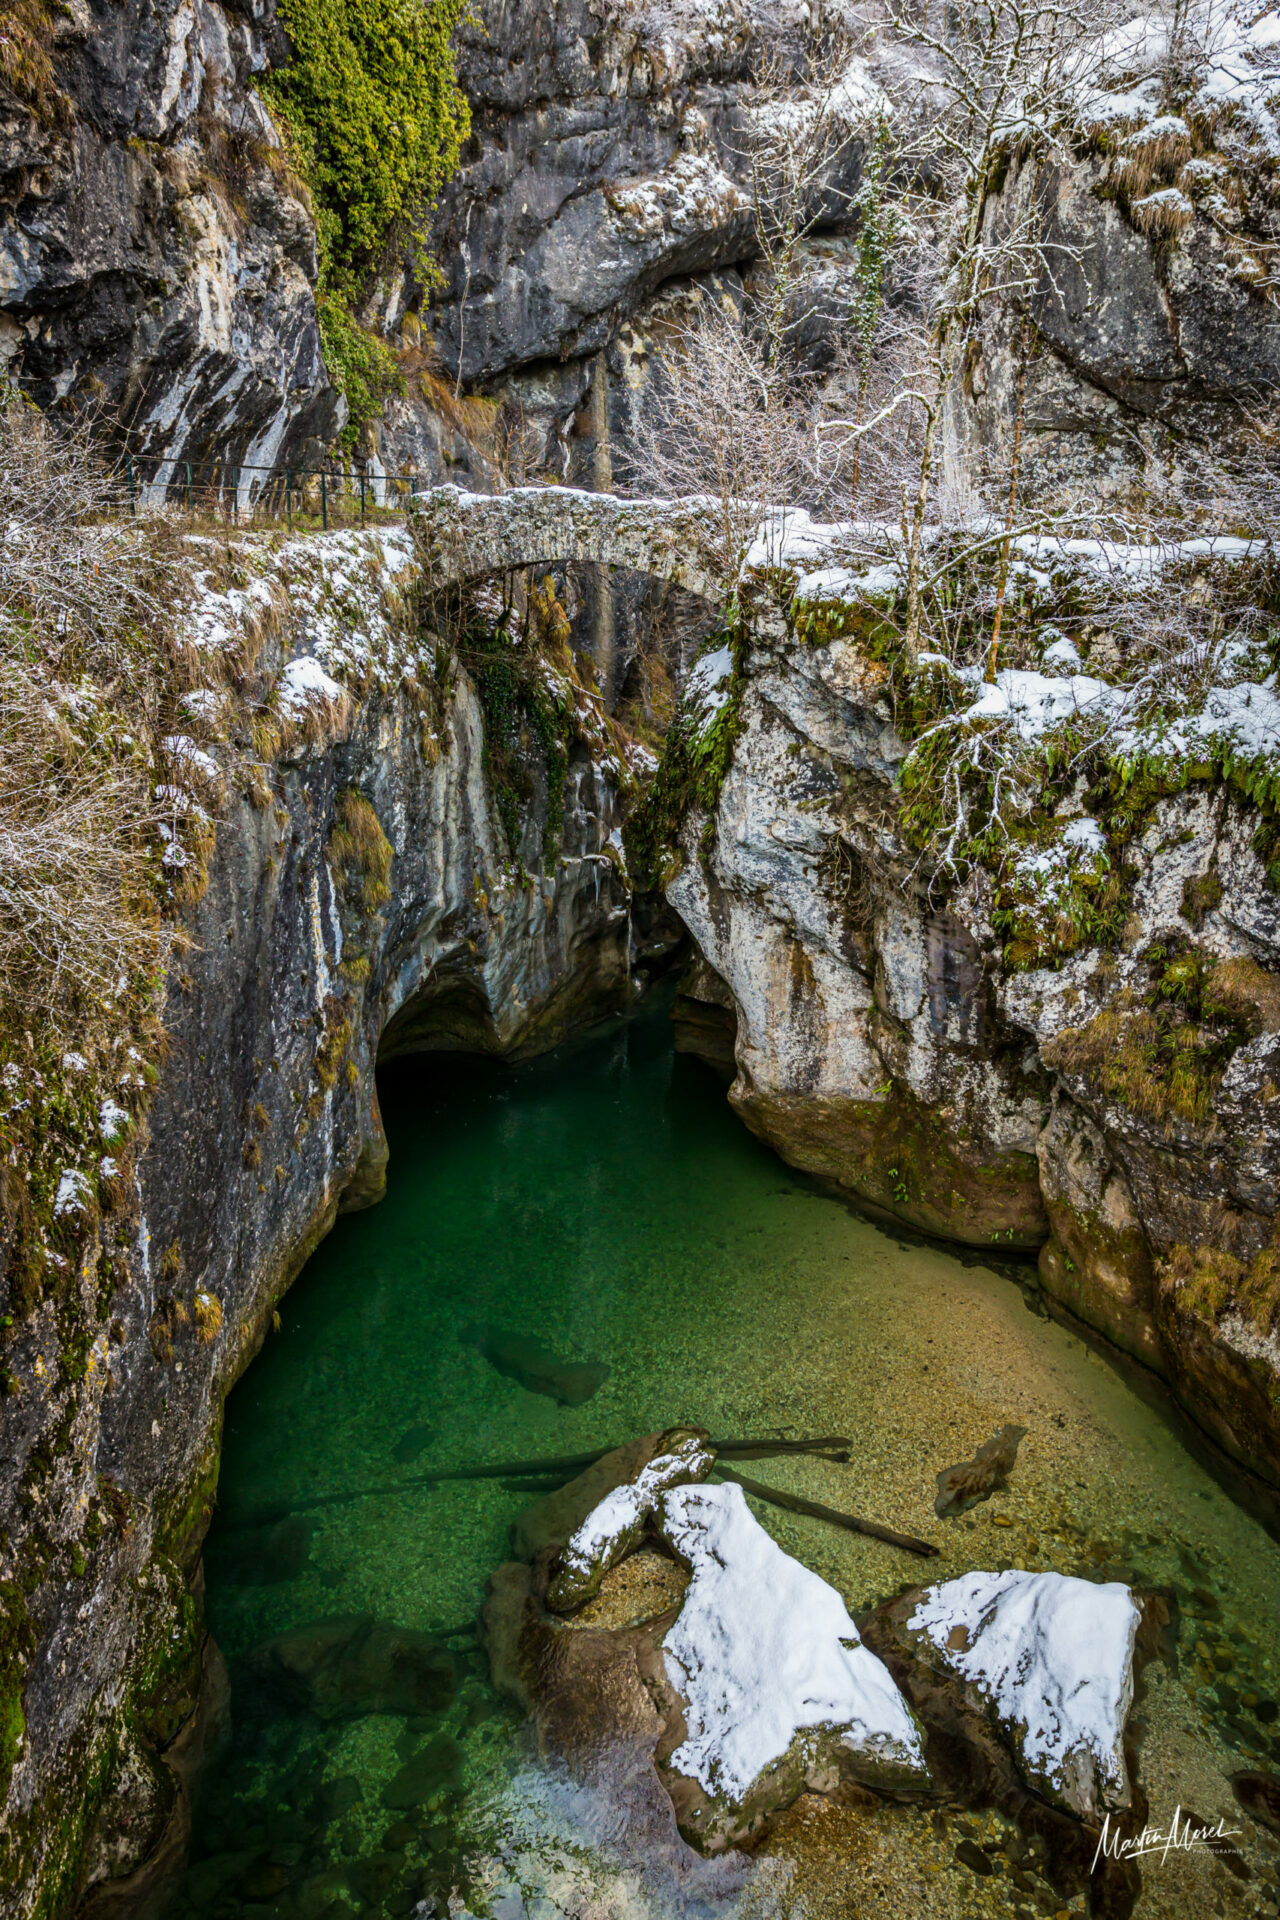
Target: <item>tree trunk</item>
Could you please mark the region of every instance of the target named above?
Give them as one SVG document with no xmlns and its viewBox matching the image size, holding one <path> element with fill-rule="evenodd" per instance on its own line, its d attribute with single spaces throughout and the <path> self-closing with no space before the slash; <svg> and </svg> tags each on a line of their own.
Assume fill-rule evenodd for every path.
<svg viewBox="0 0 1280 1920">
<path fill-rule="evenodd" d="M 995 681 L 998 655 L 1007 587 L 1019 476 L 1030 338 L 1029 317 L 1025 308 L 1021 319 L 1017 400 L 1006 518 L 1006 533 L 1000 549 L 996 603 L 985 678 L 989 684 Z"/>
</svg>

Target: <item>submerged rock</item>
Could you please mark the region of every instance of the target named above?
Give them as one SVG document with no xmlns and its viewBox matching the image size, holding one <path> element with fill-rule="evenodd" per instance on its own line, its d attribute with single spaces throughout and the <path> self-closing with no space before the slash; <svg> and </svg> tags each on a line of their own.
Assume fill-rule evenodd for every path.
<svg viewBox="0 0 1280 1920">
<path fill-rule="evenodd" d="M 938 1474 L 935 1510 L 940 1518 L 956 1516 L 987 1499 L 996 1490 L 1004 1487 L 1015 1463 L 1018 1447 L 1028 1429 L 1014 1425 L 1006 1425 L 977 1450 L 972 1460 L 951 1466 Z"/>
<path fill-rule="evenodd" d="M 436 1792 L 457 1792 L 462 1783 L 462 1750 L 447 1733 L 440 1733 L 401 1766 L 382 1794 L 383 1804 L 391 1810 L 401 1811 L 416 1808 Z"/>
<path fill-rule="evenodd" d="M 1099 1584 L 1058 1574 L 1011 1571 L 1000 1573 L 975 1572 L 924 1590 L 906 1622 L 907 1633 L 919 1636 L 926 1659 L 955 1673 L 976 1694 L 1013 1749 L 1026 1782 L 1046 1798 L 1089 1822 L 1130 1806 L 1132 1797 L 1123 1744 L 1125 1724 L 1133 1696 L 1135 1646 L 1142 1614 L 1129 1587 L 1118 1583 Z"/>
<path fill-rule="evenodd" d="M 1246 1770 L 1237 1772 L 1229 1777 L 1236 1798 L 1248 1814 L 1271 1834 L 1280 1839 L 1280 1778 L 1258 1771 Z"/>
<path fill-rule="evenodd" d="M 211 1569 L 217 1577 L 236 1584 L 251 1585 L 273 1584 L 297 1578 L 310 1563 L 312 1541 L 320 1523 L 313 1515 L 292 1514 L 268 1525 L 230 1529 L 217 1533 L 211 1538 L 207 1551 Z"/>
<path fill-rule="evenodd" d="M 417 1460 L 430 1444 L 434 1436 L 434 1429 L 428 1424 L 419 1423 L 408 1428 L 392 1449 L 391 1457 L 398 1464 L 411 1464 Z"/>
<path fill-rule="evenodd" d="M 693 1576 L 678 1617 L 661 1642 L 667 1680 L 679 1703 L 656 1755 L 683 1833 L 711 1852 L 745 1839 L 807 1788 L 826 1792 L 851 1779 L 887 1792 L 918 1791 L 929 1787 L 922 1736 L 909 1707 L 882 1661 L 864 1645 L 840 1595 L 823 1580 L 782 1551 L 751 1514 L 741 1488 L 731 1484 L 678 1487 L 663 1498 L 659 1522 L 661 1535 L 690 1568 Z"/>
<path fill-rule="evenodd" d="M 288 1700 L 325 1720 L 379 1713 L 410 1715 L 435 1713 L 452 1699 L 458 1677 L 449 1652 L 425 1633 L 377 1620 L 369 1613 L 329 1617 L 294 1628 L 265 1643 L 251 1658 L 252 1670 Z"/>
<path fill-rule="evenodd" d="M 608 1376 L 610 1369 L 600 1361 L 572 1362 L 560 1358 L 534 1338 L 483 1326 L 473 1326 L 462 1335 L 499 1372 L 530 1391 L 546 1395 L 566 1406 L 579 1406 L 594 1396 Z"/>
</svg>

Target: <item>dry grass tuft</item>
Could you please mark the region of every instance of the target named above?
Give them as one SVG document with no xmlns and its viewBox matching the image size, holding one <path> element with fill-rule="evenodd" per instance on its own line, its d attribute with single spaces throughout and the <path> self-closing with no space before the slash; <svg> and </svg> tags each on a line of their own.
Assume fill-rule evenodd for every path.
<svg viewBox="0 0 1280 1920">
<path fill-rule="evenodd" d="M 1168 187 L 1140 199 L 1131 201 L 1129 212 L 1131 220 L 1138 230 L 1150 238 L 1160 240 L 1174 240 L 1193 224 L 1195 216 L 1194 204 L 1176 188 Z"/>
<path fill-rule="evenodd" d="M 89 447 L 87 430 L 56 431 L 23 402 L 0 399 L 0 645 L 0 997 L 34 1021 L 48 1018 L 72 1000 L 115 994 L 135 971 L 158 963 L 162 944 L 153 877 L 156 811 L 149 758 L 174 666 L 163 576 L 145 542 L 130 528 L 105 519 L 114 502 L 112 485 Z"/>
<path fill-rule="evenodd" d="M 1082 1028 L 1065 1030 L 1044 1048 L 1044 1061 L 1055 1070 L 1086 1076 L 1131 1113 L 1154 1122 L 1171 1135 L 1180 1121 L 1206 1132 L 1215 1125 L 1213 1099 L 1222 1075 L 1206 1058 L 1207 1047 L 1200 1029 L 1190 1022 L 1169 1024 L 1147 1009 L 1105 1009 Z"/>
<path fill-rule="evenodd" d="M 193 1302 L 194 1316 L 197 1336 L 202 1344 L 212 1344 L 223 1326 L 223 1311 L 220 1299 L 208 1291 L 196 1291 Z"/>
<path fill-rule="evenodd" d="M 1266 970 L 1250 957 L 1244 956 L 1218 963 L 1209 976 L 1206 986 L 1206 1004 L 1238 1019 L 1256 1035 L 1280 1032 L 1280 977 Z"/>
<path fill-rule="evenodd" d="M 1125 137 L 1111 163 L 1110 174 L 1112 182 L 1133 199 L 1146 195 L 1157 181 L 1169 181 L 1191 157 L 1192 145 L 1190 130 L 1181 118 L 1166 115 L 1131 132 Z"/>
<path fill-rule="evenodd" d="M 69 128 L 74 117 L 72 102 L 56 83 L 49 50 L 53 37 L 53 15 L 45 0 L 6 0 L 0 19 L 0 86 L 29 108 L 46 128 Z"/>
<path fill-rule="evenodd" d="M 370 802 L 355 789 L 345 789 L 339 794 L 335 810 L 335 821 L 327 843 L 328 859 L 344 890 L 355 898 L 367 913 L 374 913 L 391 899 L 390 877 L 394 851 Z"/>
<path fill-rule="evenodd" d="M 1280 1228 L 1270 1243 L 1248 1263 L 1214 1246 L 1174 1246 L 1160 1264 L 1160 1282 L 1174 1292 L 1179 1308 L 1214 1323 L 1229 1311 L 1236 1310 L 1257 1335 L 1265 1339 L 1280 1323 Z"/>
</svg>

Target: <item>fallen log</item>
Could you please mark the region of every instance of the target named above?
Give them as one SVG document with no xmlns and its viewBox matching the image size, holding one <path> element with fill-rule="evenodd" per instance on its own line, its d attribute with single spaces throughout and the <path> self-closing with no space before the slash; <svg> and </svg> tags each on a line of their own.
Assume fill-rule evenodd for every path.
<svg viewBox="0 0 1280 1920">
<path fill-rule="evenodd" d="M 410 1491 L 456 1481 L 499 1480 L 511 1491 L 551 1491 L 590 1466 L 614 1448 L 602 1447 L 590 1452 L 443 1469 L 408 1475 L 395 1482 L 308 1496 L 252 1510 L 242 1516 L 227 1517 L 225 1525 L 246 1528 L 273 1524 L 293 1513 L 318 1510 L 367 1498 L 392 1497 Z M 810 1454 L 843 1462 L 853 1443 L 845 1436 L 824 1436 L 812 1439 L 789 1440 L 749 1439 L 710 1442 L 717 1455 L 751 1459 L 783 1455 Z M 525 1481 L 548 1481 L 548 1486 L 522 1489 L 518 1483 Z"/>
<path fill-rule="evenodd" d="M 729 1468 L 717 1465 L 720 1476 L 741 1486 L 745 1492 L 785 1510 L 824 1520 L 845 1529 L 871 1537 L 898 1548 L 926 1557 L 936 1556 L 941 1550 L 934 1544 L 843 1512 L 806 1498 L 766 1486 Z"/>
</svg>

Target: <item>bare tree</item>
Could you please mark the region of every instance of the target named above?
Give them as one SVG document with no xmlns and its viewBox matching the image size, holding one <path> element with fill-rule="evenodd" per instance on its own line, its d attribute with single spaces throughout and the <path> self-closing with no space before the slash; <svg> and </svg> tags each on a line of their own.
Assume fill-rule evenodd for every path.
<svg viewBox="0 0 1280 1920">
<path fill-rule="evenodd" d="M 748 178 L 763 293 L 755 319 L 764 334 L 770 359 L 782 359 L 809 305 L 800 295 L 808 272 L 805 243 L 818 226 L 849 219 L 857 201 L 859 164 L 877 125 L 883 99 L 858 54 L 858 43 L 844 30 L 789 40 L 782 36 L 770 38 L 756 67 L 751 105 L 745 116 L 745 138 L 737 156 Z"/>
<path fill-rule="evenodd" d="M 642 488 L 665 497 L 704 496 L 708 507 L 708 564 L 725 591 L 733 589 L 765 515 L 773 508 L 811 496 L 816 473 L 812 416 L 814 383 L 771 354 L 768 343 L 741 312 L 705 298 L 672 326 L 663 343 L 663 356 L 654 391 L 638 421 L 636 436 L 637 479 Z"/>
<path fill-rule="evenodd" d="M 982 303 L 998 299 L 1024 307 L 1037 286 L 1063 264 L 1064 250 L 1045 240 L 1035 194 L 1030 210 L 997 227 L 987 218 L 989 198 L 1000 173 L 1016 155 L 1025 161 L 1057 151 L 1079 87 L 1084 49 L 1106 24 L 1111 0 L 1068 6 L 1057 0 L 927 0 L 925 5 L 900 8 L 893 29 L 920 56 L 924 76 L 913 81 L 898 102 L 900 122 L 914 130 L 900 148 L 900 163 L 914 167 L 917 201 L 943 207 L 938 236 L 938 280 L 931 306 L 928 351 L 911 394 L 925 422 L 913 496 L 905 503 L 907 600 L 904 646 L 909 659 L 918 654 L 921 634 L 924 542 L 943 420 L 963 351 Z"/>
</svg>

